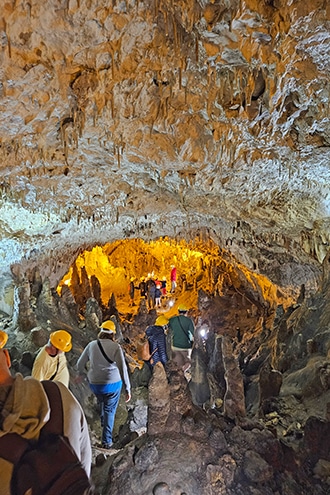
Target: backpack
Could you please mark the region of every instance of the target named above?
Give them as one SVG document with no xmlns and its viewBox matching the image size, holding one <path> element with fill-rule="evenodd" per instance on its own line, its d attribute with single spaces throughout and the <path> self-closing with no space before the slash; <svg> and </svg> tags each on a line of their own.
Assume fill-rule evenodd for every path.
<svg viewBox="0 0 330 495">
<path fill-rule="evenodd" d="M 151 361 L 152 359 L 153 354 L 157 351 L 157 347 L 151 354 L 150 351 L 149 340 L 147 339 L 141 339 L 137 341 L 137 355 L 139 360 L 147 361 Z"/>
<path fill-rule="evenodd" d="M 43 381 L 42 384 L 48 397 L 51 406 L 50 419 L 42 428 L 38 441 L 28 440 L 15 433 L 9 433 L 0 438 L 0 456 L 14 465 L 11 482 L 10 495 L 92 495 L 94 491 L 90 481 L 76 454 L 67 439 L 63 434 L 63 409 L 60 391 L 56 383 L 49 381 Z"/>
</svg>

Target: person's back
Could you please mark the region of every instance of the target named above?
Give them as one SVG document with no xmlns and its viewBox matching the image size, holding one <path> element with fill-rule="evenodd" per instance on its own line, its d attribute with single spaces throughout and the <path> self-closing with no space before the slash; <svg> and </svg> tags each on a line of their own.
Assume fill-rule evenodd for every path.
<svg viewBox="0 0 330 495">
<path fill-rule="evenodd" d="M 160 361 L 164 366 L 168 359 L 166 351 L 166 337 L 162 326 L 153 325 L 146 328 L 146 334 L 149 341 L 150 347 L 150 352 L 154 354 L 152 354 L 152 366 L 153 366 Z"/>
<path fill-rule="evenodd" d="M 0 348 L 0 438 L 8 433 L 16 433 L 29 440 L 37 440 L 42 428 L 49 419 L 50 408 L 47 396 L 41 382 L 31 377 L 24 378 L 19 372 L 14 378 L 10 373 L 10 360 L 8 351 Z M 85 470 L 90 477 L 91 463 L 91 447 L 87 423 L 80 405 L 70 391 L 61 383 L 55 382 L 59 389 L 62 401 L 64 434 L 68 439 L 72 447 Z M 8 495 L 10 491 L 10 482 L 13 469 L 12 464 L 0 457 L 0 495 Z"/>
<path fill-rule="evenodd" d="M 126 403 L 131 399 L 131 387 L 124 353 L 119 344 L 114 341 L 116 330 L 115 323 L 111 320 L 107 320 L 101 325 L 97 340 L 91 341 L 85 348 L 78 360 L 77 365 L 78 372 L 82 376 L 86 372 L 87 362 L 89 365 L 87 376 L 91 390 L 95 395 L 100 408 L 100 417 L 102 429 L 102 448 L 110 449 L 113 443 L 113 439 L 112 435 L 117 407 L 119 402 L 122 386 L 124 385 L 126 392 Z"/>
<path fill-rule="evenodd" d="M 170 318 L 169 321 L 169 326 L 171 337 L 171 343 L 172 359 L 177 365 L 186 369 L 190 364 L 191 351 L 194 339 L 194 333 L 195 327 L 192 319 L 187 316 L 188 309 L 182 304 L 178 308 L 179 314 Z"/>
<path fill-rule="evenodd" d="M 171 317 L 169 320 L 169 326 L 171 330 L 173 339 L 172 340 L 173 346 L 179 348 L 186 349 L 191 347 L 193 339 L 194 331 L 194 326 L 193 322 L 190 318 L 183 314 L 179 314 L 179 315 Z"/>
</svg>

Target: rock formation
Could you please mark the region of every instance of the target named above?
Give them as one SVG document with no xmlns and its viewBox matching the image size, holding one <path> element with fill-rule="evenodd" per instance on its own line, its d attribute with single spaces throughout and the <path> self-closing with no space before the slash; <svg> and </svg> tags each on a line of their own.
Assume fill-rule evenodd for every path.
<svg viewBox="0 0 330 495">
<path fill-rule="evenodd" d="M 161 0 L 3 0 L 0 21 L 0 306 L 2 327 L 8 330 L 13 369 L 29 375 L 35 352 L 53 329 L 64 328 L 72 333 L 74 346 L 69 361 L 71 376 L 80 351 L 96 333 L 101 319 L 113 318 L 131 370 L 134 393 L 131 405 L 119 405 L 116 455 L 94 461 L 93 474 L 100 493 L 224 495 L 254 494 L 325 495 L 329 489 L 329 348 L 330 143 L 329 120 L 329 35 L 330 3 L 326 0 Z M 180 301 L 187 302 L 196 325 L 196 348 L 190 377 L 181 375 L 169 362 L 166 369 L 156 369 L 152 376 L 137 358 L 135 340 L 157 316 L 137 297 L 135 306 L 127 307 L 127 280 L 154 272 L 165 276 L 174 260 L 180 275 L 176 295 L 163 301 L 162 313 L 172 315 Z M 72 382 L 72 390 L 84 406 L 94 440 L 98 436 L 97 413 L 87 383 L 78 386 Z M 199 339 L 201 329 L 207 337 Z"/>
</svg>

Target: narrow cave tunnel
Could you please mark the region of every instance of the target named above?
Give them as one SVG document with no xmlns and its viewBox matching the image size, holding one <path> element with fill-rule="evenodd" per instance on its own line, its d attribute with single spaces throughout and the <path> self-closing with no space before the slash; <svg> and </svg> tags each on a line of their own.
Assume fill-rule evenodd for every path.
<svg viewBox="0 0 330 495">
<path fill-rule="evenodd" d="M 13 290 L 14 305 L 12 319 L 3 314 L 3 325 L 8 331 L 13 370 L 28 377 L 38 348 L 46 344 L 50 331 L 65 329 L 73 336 L 73 346 L 67 357 L 70 374 L 70 389 L 82 406 L 88 422 L 93 449 L 92 476 L 99 494 L 189 493 L 195 495 L 206 493 L 213 486 L 211 493 L 239 493 L 247 487 L 262 483 L 269 487 L 267 494 L 276 485 L 293 483 L 298 491 L 301 486 L 296 473 L 307 475 L 306 463 L 314 461 L 314 475 L 308 486 L 313 490 L 323 489 L 322 478 L 329 462 L 329 447 L 325 436 L 328 431 L 328 384 L 329 368 L 325 359 L 328 352 L 328 332 L 323 329 L 324 315 L 330 310 L 324 302 L 329 286 L 329 261 L 324 261 L 323 279 L 319 289 L 313 296 L 314 310 L 303 286 L 279 286 L 254 269 L 246 266 L 210 239 L 178 240 L 163 237 L 147 242 L 141 239 L 124 239 L 82 250 L 70 264 L 63 260 L 52 284 L 48 278 L 42 278 L 37 264 L 22 276 L 17 266 L 12 268 L 16 286 Z M 116 415 L 113 450 L 106 454 L 98 448 L 101 430 L 97 404 L 87 382 L 77 383 L 76 363 L 84 347 L 97 336 L 101 323 L 109 319 L 115 322 L 117 341 L 124 350 L 132 387 L 132 400 L 126 404 L 122 396 Z M 187 307 L 196 328 L 190 373 L 184 373 L 169 359 L 165 366 L 155 366 L 152 371 L 138 356 L 138 342 L 159 315 L 169 318 L 177 313 L 180 303 Z M 140 280 L 151 278 L 167 281 L 167 293 L 161 297 L 161 307 L 150 306 L 139 290 Z M 170 289 L 170 270 L 174 265 L 177 270 L 177 286 L 173 294 Z M 130 297 L 128 289 L 131 280 L 135 285 L 134 299 Z M 292 472 L 284 475 L 287 462 L 292 463 Z M 324 314 L 317 309 L 322 300 Z M 167 478 L 169 471 L 174 475 L 170 483 Z M 182 461 L 178 470 L 177 455 Z M 299 460 L 303 467 L 294 467 Z M 191 475 L 192 465 L 197 474 Z"/>
</svg>

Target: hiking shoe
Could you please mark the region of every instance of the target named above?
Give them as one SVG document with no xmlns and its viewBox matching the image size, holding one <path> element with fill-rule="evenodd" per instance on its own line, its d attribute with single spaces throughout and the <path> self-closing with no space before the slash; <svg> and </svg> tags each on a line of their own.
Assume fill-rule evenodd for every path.
<svg viewBox="0 0 330 495">
<path fill-rule="evenodd" d="M 113 444 L 111 443 L 109 444 L 102 444 L 102 448 L 106 450 L 110 450 L 111 449 Z"/>
</svg>

